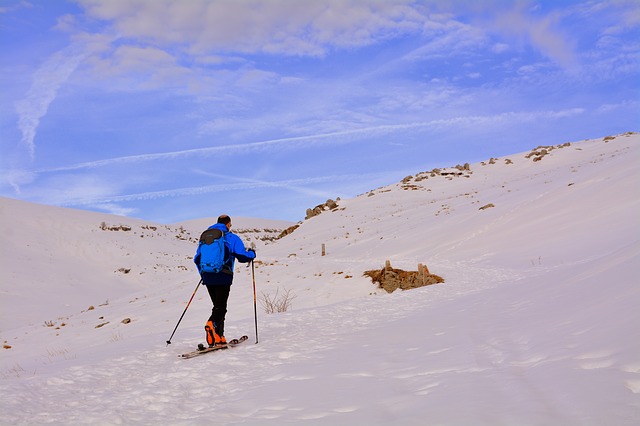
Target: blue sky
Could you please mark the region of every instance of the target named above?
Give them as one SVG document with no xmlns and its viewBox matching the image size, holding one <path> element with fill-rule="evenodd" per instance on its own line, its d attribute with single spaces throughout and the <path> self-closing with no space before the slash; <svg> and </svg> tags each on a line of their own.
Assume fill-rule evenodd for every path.
<svg viewBox="0 0 640 426">
<path fill-rule="evenodd" d="M 118 214 L 166 223 L 221 214 L 302 221 L 307 209 L 335 197 L 352 197 L 422 171 L 521 152 L 534 147 L 640 130 L 640 4 L 636 1 L 519 1 L 209 0 L 77 0 L 0 1 L 0 148 L 0 195 L 35 202 Z"/>
</svg>

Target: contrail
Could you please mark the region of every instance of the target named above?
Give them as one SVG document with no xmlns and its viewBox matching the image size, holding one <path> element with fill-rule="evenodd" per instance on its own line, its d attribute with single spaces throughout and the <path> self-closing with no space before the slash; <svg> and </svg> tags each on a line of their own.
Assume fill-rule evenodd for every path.
<svg viewBox="0 0 640 426">
<path fill-rule="evenodd" d="M 116 164 L 144 162 L 158 160 L 182 158 L 197 156 L 202 156 L 241 154 L 280 148 L 287 149 L 319 145 L 342 144 L 347 143 L 351 140 L 344 137 L 357 137 L 371 131 L 371 129 L 359 129 L 315 135 L 310 135 L 277 139 L 241 144 L 235 144 L 204 148 L 199 148 L 161 153 L 142 154 L 81 163 L 53 168 L 37 170 L 36 173 L 44 173 L 102 167 Z"/>
<path fill-rule="evenodd" d="M 250 178 L 228 176 L 201 170 L 196 172 L 198 174 L 210 177 L 228 179 L 245 184 L 252 184 L 261 187 L 283 188 L 295 192 L 316 196 L 331 196 L 325 191 L 321 191 L 310 189 L 299 185 L 304 184 L 323 182 L 335 180 L 343 180 L 345 176 L 329 176 L 294 180 L 278 181 L 273 182 Z"/>
<path fill-rule="evenodd" d="M 66 166 L 36 170 L 35 173 L 46 173 L 103 167 L 118 164 L 133 163 L 200 156 L 244 154 L 275 149 L 294 149 L 307 148 L 311 146 L 348 144 L 355 140 L 423 128 L 439 129 L 453 127 L 475 125 L 482 123 L 497 123 L 507 121 L 530 121 L 541 117 L 553 119 L 580 114 L 585 110 L 578 108 L 568 110 L 527 112 L 508 112 L 491 116 L 467 116 L 421 122 L 386 125 L 340 131 L 314 135 L 309 135 L 240 144 L 235 144 L 212 147 L 191 149 L 161 153 L 155 153 L 127 156 L 74 164 Z"/>
<path fill-rule="evenodd" d="M 281 187 L 286 189 L 304 192 L 309 190 L 300 189 L 297 185 L 305 185 L 326 182 L 341 180 L 350 180 L 366 178 L 370 175 L 370 177 L 379 177 L 379 174 L 373 174 L 365 175 L 359 174 L 357 175 L 337 175 L 269 182 L 269 181 L 250 180 L 245 182 L 173 189 L 160 191 L 153 191 L 141 193 L 121 195 L 107 197 L 71 200 L 64 201 L 56 204 L 62 206 L 81 206 L 128 201 L 160 199 L 158 198 L 198 195 L 207 193 L 253 189 L 269 187 Z M 319 194 L 326 195 L 326 194 L 319 192 Z"/>
<path fill-rule="evenodd" d="M 26 147 L 32 161 L 35 155 L 35 138 L 40 121 L 46 114 L 51 103 L 55 100 L 58 89 L 69 77 L 87 55 L 87 53 L 79 53 L 77 45 L 72 45 L 52 55 L 34 74 L 32 84 L 24 99 L 16 103 L 16 111 L 18 115 L 18 126 L 22 134 L 21 143 Z"/>
</svg>

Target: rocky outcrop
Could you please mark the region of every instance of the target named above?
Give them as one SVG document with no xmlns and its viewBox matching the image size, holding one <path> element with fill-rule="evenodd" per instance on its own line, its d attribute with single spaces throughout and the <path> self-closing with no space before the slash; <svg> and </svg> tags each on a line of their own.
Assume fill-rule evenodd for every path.
<svg viewBox="0 0 640 426">
<path fill-rule="evenodd" d="M 443 278 L 435 274 L 431 274 L 425 266 L 418 269 L 418 271 L 409 271 L 393 268 L 389 265 L 381 269 L 365 271 L 363 275 L 370 277 L 374 283 L 378 284 L 380 288 L 382 288 L 390 294 L 397 289 L 406 290 L 444 282 Z"/>
</svg>

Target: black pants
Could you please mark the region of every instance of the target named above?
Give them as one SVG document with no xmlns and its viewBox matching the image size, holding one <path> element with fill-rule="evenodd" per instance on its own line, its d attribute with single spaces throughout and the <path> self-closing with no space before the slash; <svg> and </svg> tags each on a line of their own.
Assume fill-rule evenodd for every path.
<svg viewBox="0 0 640 426">
<path fill-rule="evenodd" d="M 206 285 L 213 305 L 212 313 L 209 320 L 213 322 L 215 326 L 215 333 L 221 336 L 224 336 L 224 325 L 227 308 L 227 303 L 231 285 Z"/>
</svg>

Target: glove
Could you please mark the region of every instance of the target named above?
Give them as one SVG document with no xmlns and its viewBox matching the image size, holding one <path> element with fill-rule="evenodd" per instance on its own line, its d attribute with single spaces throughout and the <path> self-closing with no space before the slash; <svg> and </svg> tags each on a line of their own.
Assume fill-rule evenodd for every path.
<svg viewBox="0 0 640 426">
<path fill-rule="evenodd" d="M 253 258 L 257 257 L 256 256 L 256 252 L 254 248 L 249 248 L 247 251 L 247 252 L 252 253 L 253 253 Z"/>
</svg>

